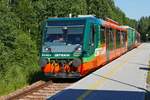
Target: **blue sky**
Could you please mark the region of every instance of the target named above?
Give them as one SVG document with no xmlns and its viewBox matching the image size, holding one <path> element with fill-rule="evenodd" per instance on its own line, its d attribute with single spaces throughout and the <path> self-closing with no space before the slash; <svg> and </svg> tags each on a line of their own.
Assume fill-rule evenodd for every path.
<svg viewBox="0 0 150 100">
<path fill-rule="evenodd" d="M 121 9 L 126 15 L 127 17 L 138 20 L 142 17 L 140 16 L 150 16 L 150 0 L 113 0 L 115 1 L 115 5 Z"/>
</svg>

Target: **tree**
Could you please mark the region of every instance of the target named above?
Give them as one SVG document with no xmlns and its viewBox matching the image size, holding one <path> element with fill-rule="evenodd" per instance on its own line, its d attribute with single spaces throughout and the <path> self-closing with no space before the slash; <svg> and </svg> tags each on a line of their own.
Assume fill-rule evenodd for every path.
<svg viewBox="0 0 150 100">
<path fill-rule="evenodd" d="M 137 28 L 138 30 L 141 34 L 143 41 L 146 37 L 145 33 L 150 35 L 150 17 L 143 17 L 137 22 L 136 20 L 128 18 L 120 8 L 116 7 L 113 0 L 0 0 L 0 94 L 3 94 L 21 87 L 27 84 L 29 84 L 29 79 L 31 79 L 31 74 L 33 75 L 35 71 L 39 71 L 38 62 L 38 58 L 41 41 L 41 29 L 43 21 L 49 17 L 67 17 L 70 13 L 75 17 L 78 15 L 93 14 L 100 18 L 104 19 L 108 17 L 124 25 L 128 25 L 134 28 Z M 14 76 L 16 77 L 14 80 Z"/>
<path fill-rule="evenodd" d="M 146 37 L 147 39 L 146 35 L 147 33 L 149 37 L 150 35 L 150 16 L 148 17 L 142 17 L 138 22 L 138 29 L 137 29 L 141 34 L 141 36 L 143 41 L 146 41 Z"/>
</svg>

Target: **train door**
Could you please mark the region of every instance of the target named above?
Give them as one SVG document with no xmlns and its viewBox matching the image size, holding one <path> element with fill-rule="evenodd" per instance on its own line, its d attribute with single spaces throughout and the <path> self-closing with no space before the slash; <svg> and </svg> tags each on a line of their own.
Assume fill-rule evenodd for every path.
<svg viewBox="0 0 150 100">
<path fill-rule="evenodd" d="M 88 45 L 86 49 L 88 54 L 86 55 L 88 56 L 92 56 L 94 54 L 97 43 L 96 42 L 97 38 L 96 37 L 96 25 L 94 23 L 90 23 L 89 28 L 89 32 L 87 38 L 88 38 L 87 41 L 87 45 Z"/>
<path fill-rule="evenodd" d="M 105 28 L 106 27 L 102 26 L 100 28 L 100 39 L 101 47 L 106 49 L 106 35 L 105 37 L 106 33 L 105 35 L 106 31 L 105 33 Z"/>
<path fill-rule="evenodd" d="M 127 34 L 124 30 L 123 33 L 123 39 L 125 49 L 127 45 L 126 41 L 127 43 Z"/>
<path fill-rule="evenodd" d="M 109 57 L 106 57 L 106 28 L 104 26 L 100 26 L 100 42 L 101 46 L 100 44 L 101 51 L 100 56 L 100 65 L 106 63 L 106 60 L 108 59 L 105 59 Z"/>
<path fill-rule="evenodd" d="M 109 61 L 110 52 L 109 45 L 109 28 L 105 28 L 106 40 L 106 57 L 108 63 Z"/>
<path fill-rule="evenodd" d="M 125 31 L 125 47 L 127 50 L 127 31 Z"/>
<path fill-rule="evenodd" d="M 125 47 L 124 46 L 124 32 L 122 31 L 120 31 L 120 38 L 121 48 Z"/>
<path fill-rule="evenodd" d="M 128 50 L 131 50 L 132 42 L 132 31 L 129 27 L 128 30 L 128 34 L 127 32 L 128 36 Z"/>
<path fill-rule="evenodd" d="M 109 28 L 109 35 L 108 33 L 109 37 L 108 35 L 109 41 L 109 45 L 108 49 L 109 53 L 109 60 L 110 60 L 114 59 L 115 55 L 114 48 L 114 30 L 111 28 Z"/>
</svg>

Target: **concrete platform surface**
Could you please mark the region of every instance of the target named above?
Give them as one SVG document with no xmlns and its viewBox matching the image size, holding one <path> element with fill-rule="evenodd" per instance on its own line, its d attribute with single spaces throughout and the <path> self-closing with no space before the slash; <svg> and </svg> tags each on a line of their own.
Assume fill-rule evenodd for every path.
<svg viewBox="0 0 150 100">
<path fill-rule="evenodd" d="M 150 43 L 144 43 L 139 46 L 139 47 L 132 50 L 117 59 L 106 65 L 94 72 L 77 82 L 72 85 L 64 90 L 53 96 L 48 98 L 50 100 L 144 100 L 145 98 L 145 93 L 147 93 L 148 92 L 146 88 L 146 79 L 148 70 L 150 70 L 148 67 L 150 58 Z"/>
</svg>

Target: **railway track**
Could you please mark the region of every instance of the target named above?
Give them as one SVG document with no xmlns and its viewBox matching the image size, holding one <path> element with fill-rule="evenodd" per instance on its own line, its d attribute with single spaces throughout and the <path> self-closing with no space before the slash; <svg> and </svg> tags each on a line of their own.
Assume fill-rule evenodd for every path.
<svg viewBox="0 0 150 100">
<path fill-rule="evenodd" d="M 51 81 L 46 82 L 42 81 L 39 81 L 35 83 L 30 86 L 28 86 L 22 89 L 18 90 L 13 93 L 10 94 L 6 96 L 0 97 L 0 100 L 44 100 L 48 98 L 46 97 L 49 97 L 59 92 L 68 86 L 72 84 L 73 83 L 54 83 Z"/>
</svg>

